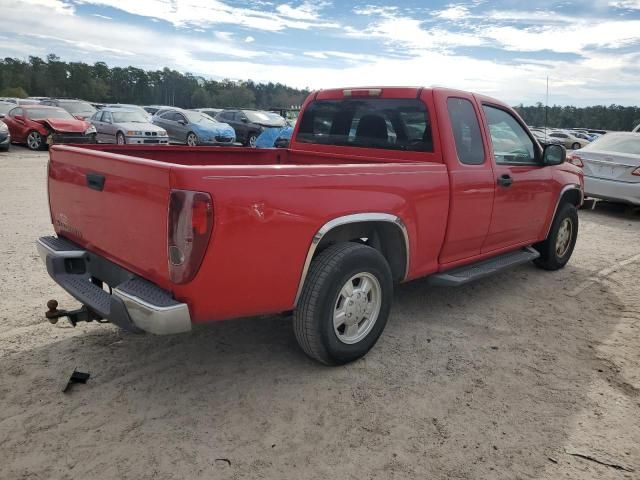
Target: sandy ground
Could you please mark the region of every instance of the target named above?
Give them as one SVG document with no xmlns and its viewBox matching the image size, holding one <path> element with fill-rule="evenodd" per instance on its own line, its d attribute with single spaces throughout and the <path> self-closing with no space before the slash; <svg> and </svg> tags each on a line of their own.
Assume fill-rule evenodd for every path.
<svg viewBox="0 0 640 480">
<path fill-rule="evenodd" d="M 52 326 L 43 320 L 44 304 L 50 297 L 59 299 L 63 308 L 77 305 L 47 277 L 33 243 L 38 236 L 51 233 L 45 184 L 47 153 L 33 154 L 15 146 L 10 154 L 0 154 L 0 299 L 0 479 L 411 479 L 640 479 L 640 217 L 617 206 L 600 205 L 595 211 L 581 211 L 581 232 L 573 259 L 564 270 L 550 274 L 528 265 L 459 289 L 432 288 L 420 281 L 398 287 L 391 319 L 380 341 L 365 359 L 341 368 L 325 368 L 306 358 L 296 345 L 289 318 L 273 317 L 237 320 L 198 328 L 190 334 L 168 337 L 126 335 L 110 325 Z M 92 373 L 89 382 L 65 394 L 60 391 L 73 367 Z"/>
</svg>

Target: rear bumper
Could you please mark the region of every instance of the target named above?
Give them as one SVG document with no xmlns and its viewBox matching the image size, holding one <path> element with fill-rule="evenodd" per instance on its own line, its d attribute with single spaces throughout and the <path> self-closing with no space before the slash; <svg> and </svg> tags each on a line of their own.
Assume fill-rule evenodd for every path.
<svg viewBox="0 0 640 480">
<path fill-rule="evenodd" d="M 155 334 L 162 335 L 186 332 L 191 330 L 191 321 L 188 306 L 173 299 L 170 293 L 113 263 L 62 238 L 50 237 L 41 237 L 37 242 L 38 251 L 45 264 L 50 276 L 71 295 L 98 315 L 127 330 L 134 331 L 144 331 Z M 104 290 L 100 285 L 102 282 L 110 287 L 111 293 Z"/>
<path fill-rule="evenodd" d="M 640 205 L 640 183 L 623 182 L 585 176 L 584 179 L 585 187 L 584 185 L 585 196 L 607 200 L 619 201 L 635 205 Z"/>
</svg>

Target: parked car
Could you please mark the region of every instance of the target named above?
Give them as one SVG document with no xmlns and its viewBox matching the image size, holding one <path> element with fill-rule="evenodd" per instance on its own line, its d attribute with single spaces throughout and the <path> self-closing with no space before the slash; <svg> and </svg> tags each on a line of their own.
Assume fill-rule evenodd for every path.
<svg viewBox="0 0 640 480">
<path fill-rule="evenodd" d="M 565 147 L 565 148 L 575 150 L 579 149 L 590 143 L 589 141 L 582 138 L 579 138 L 569 132 L 563 131 L 553 131 L 548 133 L 548 137 L 560 139 Z"/>
<path fill-rule="evenodd" d="M 549 145 L 551 144 L 562 145 L 565 143 L 561 139 L 557 138 L 551 137 L 547 134 L 546 136 L 543 130 L 531 130 L 531 132 L 534 136 L 539 142 L 543 146 Z"/>
<path fill-rule="evenodd" d="M 172 106 L 154 105 L 150 105 L 148 106 L 143 106 L 142 108 L 152 116 L 156 114 L 159 110 L 164 109 L 169 109 L 176 108 Z"/>
<path fill-rule="evenodd" d="M 171 146 L 154 151 L 151 161 L 144 150 L 98 146 L 85 150 L 55 145 L 50 152 L 48 191 L 50 214 L 57 237 L 40 237 L 37 246 L 52 278 L 86 307 L 74 313 L 61 311 L 50 301 L 48 318 L 105 319 L 127 330 L 165 334 L 189 331 L 194 323 L 292 311 L 295 336 L 306 354 L 327 365 L 343 364 L 363 356 L 378 340 L 390 314 L 394 284 L 426 276 L 433 285 L 456 286 L 529 261 L 546 270 L 559 270 L 569 261 L 579 232 L 577 207 L 582 203 L 582 169 L 565 161 L 565 149 L 559 145 L 539 146 L 515 111 L 506 104 L 488 97 L 449 89 L 386 87 L 324 90 L 308 96 L 288 149 L 201 149 L 188 152 Z M 510 152 L 495 149 L 492 132 L 509 129 L 519 142 Z"/>
<path fill-rule="evenodd" d="M 56 143 L 95 143 L 96 130 L 89 122 L 75 118 L 68 112 L 62 108 L 39 105 L 25 105 L 13 107 L 3 119 L 7 125 L 14 143 L 25 143 L 30 150 L 38 150 L 46 148 L 47 144 Z"/>
<path fill-rule="evenodd" d="M 256 110 L 239 109 L 237 110 L 225 110 L 219 113 L 216 117 L 217 121 L 225 122 L 232 126 L 235 131 L 237 140 L 246 146 L 255 147 L 255 143 L 259 135 L 267 128 L 282 128 L 286 126 L 286 121 L 278 114 L 271 112 Z"/>
<path fill-rule="evenodd" d="M 11 135 L 9 131 L 8 127 L 4 122 L 0 120 L 0 150 L 5 152 L 10 149 L 11 139 Z"/>
<path fill-rule="evenodd" d="M 37 100 L 28 98 L 26 99 L 14 97 L 0 97 L 0 101 L 11 103 L 15 105 L 27 105 L 36 104 L 40 103 Z"/>
<path fill-rule="evenodd" d="M 79 120 L 84 120 L 89 118 L 98 110 L 89 103 L 81 100 L 71 99 L 64 99 L 48 98 L 40 102 L 41 105 L 60 107 L 64 109 Z"/>
<path fill-rule="evenodd" d="M 227 124 L 218 121 L 203 113 L 174 108 L 169 110 L 163 111 L 158 115 L 154 115 L 152 122 L 167 131 L 171 142 L 188 144 L 189 146 L 206 145 L 232 145 L 236 140 L 234 129 Z"/>
<path fill-rule="evenodd" d="M 96 129 L 97 135 L 96 139 L 100 143 L 135 144 L 169 144 L 169 138 L 166 131 L 162 128 L 151 123 L 146 112 L 143 113 L 137 110 L 128 110 L 121 108 L 106 107 L 94 114 L 90 120 Z"/>
<path fill-rule="evenodd" d="M 618 201 L 634 205 L 640 205 L 640 133 L 624 132 L 610 132 L 568 157 L 570 162 L 583 168 L 585 187 L 585 195 L 595 198 Z"/>
<path fill-rule="evenodd" d="M 153 115 L 148 112 L 142 107 L 137 105 L 127 104 L 107 104 L 104 106 L 113 109 L 125 109 L 131 111 L 137 111 L 150 121 L 152 116 Z"/>
<path fill-rule="evenodd" d="M 190 110 L 195 111 L 211 116 L 210 117 L 215 119 L 215 118 L 219 113 L 223 111 L 223 109 L 215 108 L 198 108 Z"/>
</svg>

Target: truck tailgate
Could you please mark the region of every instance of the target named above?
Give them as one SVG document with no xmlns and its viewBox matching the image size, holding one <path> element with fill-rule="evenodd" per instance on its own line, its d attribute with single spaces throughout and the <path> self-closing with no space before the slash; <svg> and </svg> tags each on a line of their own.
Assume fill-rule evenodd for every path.
<svg viewBox="0 0 640 480">
<path fill-rule="evenodd" d="M 123 267 L 152 281 L 165 288 L 169 287 L 167 260 L 167 212 L 170 187 L 170 167 L 160 162 L 68 146 L 51 146 L 48 185 L 51 217 L 56 233 L 67 238 Z"/>
</svg>

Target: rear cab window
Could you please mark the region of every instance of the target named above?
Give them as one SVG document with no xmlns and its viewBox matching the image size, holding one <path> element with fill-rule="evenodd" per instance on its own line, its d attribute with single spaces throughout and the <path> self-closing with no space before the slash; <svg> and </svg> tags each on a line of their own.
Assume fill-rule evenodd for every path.
<svg viewBox="0 0 640 480">
<path fill-rule="evenodd" d="M 433 139 L 430 118 L 425 104 L 419 99 L 371 98 L 351 98 L 342 100 L 315 100 L 309 103 L 303 113 L 295 142 L 311 144 L 419 152 L 433 152 Z"/>
</svg>

